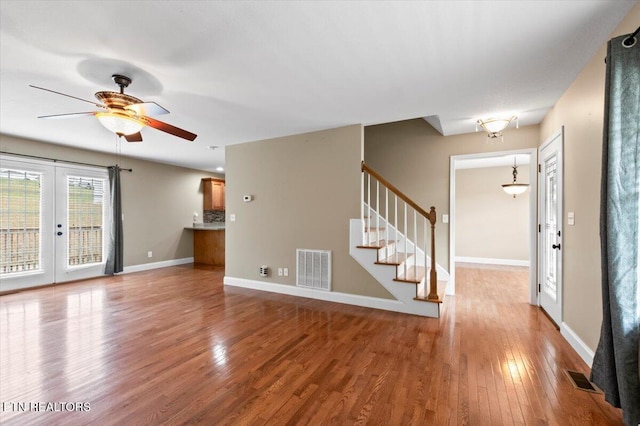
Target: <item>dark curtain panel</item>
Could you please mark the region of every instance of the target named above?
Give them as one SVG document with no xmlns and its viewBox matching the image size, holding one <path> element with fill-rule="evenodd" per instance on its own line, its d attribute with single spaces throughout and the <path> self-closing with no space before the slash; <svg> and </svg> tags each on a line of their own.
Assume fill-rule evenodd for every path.
<svg viewBox="0 0 640 426">
<path fill-rule="evenodd" d="M 110 190 L 110 207 L 112 215 L 112 219 L 109 234 L 109 249 L 105 269 L 105 274 L 111 275 L 123 271 L 123 234 L 122 211 L 121 197 L 120 178 L 120 168 L 117 166 L 108 167 Z"/>
<path fill-rule="evenodd" d="M 605 393 L 605 399 L 614 406 L 622 408 L 625 423 L 634 426 L 640 424 L 639 346 L 638 267 L 638 236 L 640 169 L 640 42 L 631 47 L 624 47 L 622 43 L 626 35 L 609 41 L 608 45 L 605 90 L 605 115 L 603 145 L 603 161 L 601 195 L 601 219 L 600 228 L 601 240 L 603 319 L 600 339 L 593 362 L 591 378 Z"/>
</svg>

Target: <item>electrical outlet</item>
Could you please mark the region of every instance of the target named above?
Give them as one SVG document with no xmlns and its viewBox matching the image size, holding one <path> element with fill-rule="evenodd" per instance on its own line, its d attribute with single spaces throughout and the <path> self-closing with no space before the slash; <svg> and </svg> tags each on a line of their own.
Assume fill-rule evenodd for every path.
<svg viewBox="0 0 640 426">
<path fill-rule="evenodd" d="M 288 268 L 284 268 L 283 271 L 283 273 L 285 277 L 290 275 L 289 274 Z"/>
<path fill-rule="evenodd" d="M 148 258 L 152 258 L 153 254 L 152 251 L 148 251 L 147 256 L 148 254 Z"/>
<path fill-rule="evenodd" d="M 278 268 L 278 276 L 282 276 L 283 274 L 283 270 L 282 268 Z"/>
</svg>

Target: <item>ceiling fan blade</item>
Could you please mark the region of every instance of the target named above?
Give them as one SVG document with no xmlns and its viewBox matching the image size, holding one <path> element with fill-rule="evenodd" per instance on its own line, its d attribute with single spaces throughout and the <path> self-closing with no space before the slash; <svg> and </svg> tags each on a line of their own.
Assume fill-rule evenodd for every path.
<svg viewBox="0 0 640 426">
<path fill-rule="evenodd" d="M 154 102 L 145 102 L 128 105 L 123 108 L 134 111 L 138 116 L 151 116 L 158 115 L 167 114 L 170 112 L 158 104 Z"/>
<path fill-rule="evenodd" d="M 29 85 L 30 87 L 46 91 L 64 96 L 68 97 L 85 102 L 89 103 L 98 107 L 106 109 L 107 107 L 104 105 L 88 100 L 80 98 L 70 95 L 59 92 L 53 90 L 40 87 L 32 85 Z"/>
<path fill-rule="evenodd" d="M 59 114 L 53 115 L 39 116 L 36 118 L 55 119 L 59 119 L 74 118 L 82 116 L 94 115 L 97 113 L 93 112 L 82 112 L 80 113 L 75 113 Z"/>
<path fill-rule="evenodd" d="M 154 119 L 146 116 L 142 116 L 137 118 L 139 120 L 148 126 L 160 130 L 178 137 L 192 141 L 198 136 L 193 133 L 187 131 L 171 125 Z"/>
<path fill-rule="evenodd" d="M 140 132 L 135 133 L 130 135 L 120 135 L 123 137 L 128 141 L 126 142 L 142 142 L 142 136 Z"/>
</svg>

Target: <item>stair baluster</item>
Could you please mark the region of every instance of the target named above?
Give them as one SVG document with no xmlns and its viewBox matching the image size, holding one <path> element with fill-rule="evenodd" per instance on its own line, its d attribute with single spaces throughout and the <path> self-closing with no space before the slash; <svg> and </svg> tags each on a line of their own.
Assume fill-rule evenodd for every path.
<svg viewBox="0 0 640 426">
<path fill-rule="evenodd" d="M 408 246 L 407 219 L 407 204 L 405 201 L 404 206 L 404 224 L 403 235 L 405 236 L 404 241 L 404 248 L 405 258 L 403 263 L 404 267 L 404 276 L 407 277 L 407 262 L 406 262 L 408 250 L 407 251 Z"/>
<path fill-rule="evenodd" d="M 394 239 L 395 240 L 397 245 L 398 237 L 398 196 L 394 194 L 395 196 L 395 204 L 394 225 Z M 398 263 L 398 251 L 396 246 L 395 253 L 395 263 Z"/>
<path fill-rule="evenodd" d="M 414 233 L 413 242 L 413 249 L 414 263 L 413 267 L 415 272 L 413 276 L 417 276 L 417 271 L 418 261 L 417 257 L 418 253 L 417 250 L 418 246 L 417 231 L 417 213 L 414 209 L 413 220 L 413 229 Z"/>
<path fill-rule="evenodd" d="M 371 231 L 372 216 L 373 214 L 371 204 L 371 176 L 369 176 L 368 183 L 368 199 L 367 203 L 368 207 L 368 219 L 367 217 L 368 227 L 367 244 L 370 244 L 372 242 L 371 239 L 372 233 L 371 235 L 372 229 Z"/>
<path fill-rule="evenodd" d="M 385 258 L 389 258 L 390 257 L 389 250 L 389 228 L 388 223 L 385 229 Z M 389 216 L 388 211 L 388 200 L 389 192 L 388 188 L 385 187 L 385 219 L 388 221 Z"/>
</svg>

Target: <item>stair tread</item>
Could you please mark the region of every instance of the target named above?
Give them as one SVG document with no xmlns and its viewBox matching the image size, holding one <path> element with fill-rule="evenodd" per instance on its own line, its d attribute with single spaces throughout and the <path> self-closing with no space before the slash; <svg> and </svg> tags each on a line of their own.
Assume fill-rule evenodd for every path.
<svg viewBox="0 0 640 426">
<path fill-rule="evenodd" d="M 365 227 L 365 232 L 379 231 L 387 229 L 384 227 Z"/>
<path fill-rule="evenodd" d="M 387 244 L 388 243 L 384 240 L 379 240 L 381 241 L 373 242 L 368 244 L 358 245 L 357 248 L 378 249 L 384 248 L 388 245 L 392 245 L 396 243 L 396 241 L 391 241 Z"/>
<path fill-rule="evenodd" d="M 379 260 L 374 263 L 378 264 L 391 265 L 395 265 L 395 266 L 399 265 L 412 255 L 413 257 L 413 254 L 408 254 L 401 252 L 397 252 L 385 259 Z"/>
<path fill-rule="evenodd" d="M 435 300 L 427 298 L 427 295 L 419 295 L 414 298 L 414 300 L 429 302 L 436 303 L 443 303 L 445 295 L 446 288 L 448 281 L 442 280 L 437 280 L 437 289 L 438 299 Z M 428 292 L 428 287 L 424 289 Z"/>
</svg>

